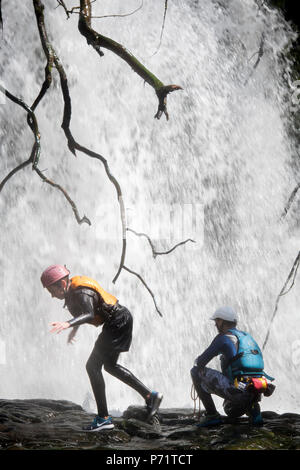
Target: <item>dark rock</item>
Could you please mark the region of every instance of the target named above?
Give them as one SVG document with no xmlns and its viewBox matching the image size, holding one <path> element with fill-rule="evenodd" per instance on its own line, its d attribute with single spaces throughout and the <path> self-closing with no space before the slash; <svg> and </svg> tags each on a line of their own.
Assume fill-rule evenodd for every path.
<svg viewBox="0 0 300 470">
<path fill-rule="evenodd" d="M 299 414 L 291 413 L 285 413 L 281 415 L 281 419 L 285 418 L 289 420 L 300 420 L 300 416 Z"/>
<path fill-rule="evenodd" d="M 151 424 L 138 420 L 130 418 L 122 422 L 121 426 L 129 435 L 133 436 L 137 436 L 146 439 L 157 439 L 162 437 L 162 434 L 160 432 L 160 428 L 159 423 L 155 424 Z"/>
<path fill-rule="evenodd" d="M 139 420 L 142 422 L 146 422 L 147 420 L 148 415 L 146 407 L 138 406 L 129 406 L 127 410 L 123 413 L 123 418 L 126 419 L 134 419 Z"/>
<path fill-rule="evenodd" d="M 281 415 L 271 411 L 263 411 L 264 425 L 258 428 L 250 426 L 247 417 L 232 419 L 225 417 L 222 425 L 209 428 L 199 428 L 195 426 L 198 420 L 191 409 L 161 409 L 151 421 L 147 422 L 147 411 L 145 407 L 130 407 L 124 412 L 122 417 L 113 418 L 115 426 L 114 430 L 91 433 L 82 432 L 82 426 L 90 423 L 94 415 L 85 411 L 82 407 L 68 401 L 35 399 L 29 400 L 1 400 L 0 402 L 0 449 L 17 450 L 40 449 L 54 450 L 73 449 L 98 450 L 108 449 L 115 450 L 153 449 L 160 450 L 229 450 L 242 449 L 247 450 L 270 449 L 300 449 L 300 415 L 293 413 L 285 413 Z"/>
<path fill-rule="evenodd" d="M 276 418 L 280 416 L 275 412 L 271 411 L 262 411 L 262 413 L 261 413 L 264 419 L 265 418 L 270 419 L 272 418 Z"/>
</svg>

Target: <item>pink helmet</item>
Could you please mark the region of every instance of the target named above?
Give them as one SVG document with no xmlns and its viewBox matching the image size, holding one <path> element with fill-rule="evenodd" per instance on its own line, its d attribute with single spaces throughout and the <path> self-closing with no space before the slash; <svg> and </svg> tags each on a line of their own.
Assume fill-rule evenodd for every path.
<svg viewBox="0 0 300 470">
<path fill-rule="evenodd" d="M 43 285 L 43 287 L 48 287 L 58 281 L 62 279 L 70 274 L 70 271 L 65 267 L 67 266 L 57 265 L 52 265 L 45 269 L 41 276 L 41 281 Z"/>
</svg>

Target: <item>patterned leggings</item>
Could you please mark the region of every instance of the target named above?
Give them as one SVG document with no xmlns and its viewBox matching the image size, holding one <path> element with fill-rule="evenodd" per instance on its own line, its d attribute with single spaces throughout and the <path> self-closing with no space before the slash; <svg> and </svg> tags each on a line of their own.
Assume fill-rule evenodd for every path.
<svg viewBox="0 0 300 470">
<path fill-rule="evenodd" d="M 242 391 L 236 388 L 225 375 L 218 371 L 205 367 L 201 369 L 195 366 L 191 369 L 191 374 L 194 385 L 200 399 L 209 415 L 218 413 L 217 411 L 211 395 L 214 394 L 224 399 L 223 407 L 226 414 L 231 417 L 237 417 L 241 416 L 247 412 L 258 397 L 249 391 Z"/>
</svg>

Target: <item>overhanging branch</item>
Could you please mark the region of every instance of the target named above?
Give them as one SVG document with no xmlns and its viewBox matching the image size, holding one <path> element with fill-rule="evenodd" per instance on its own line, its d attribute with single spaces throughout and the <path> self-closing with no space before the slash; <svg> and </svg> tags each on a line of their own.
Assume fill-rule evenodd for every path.
<svg viewBox="0 0 300 470">
<path fill-rule="evenodd" d="M 54 64 L 59 74 L 61 87 L 64 103 L 63 120 L 61 126 L 65 133 L 70 151 L 76 156 L 76 150 L 81 152 L 92 158 L 98 159 L 104 166 L 107 176 L 114 186 L 116 190 L 120 211 L 120 215 L 122 227 L 122 249 L 121 258 L 118 270 L 112 282 L 115 283 L 120 273 L 125 260 L 126 248 L 126 237 L 125 214 L 125 209 L 120 185 L 117 180 L 111 172 L 107 161 L 102 155 L 83 146 L 76 141 L 71 133 L 70 126 L 72 112 L 71 99 L 69 91 L 67 76 L 63 66 L 49 40 L 45 26 L 44 13 L 43 14 L 44 6 L 40 0 L 33 0 L 40 38 L 47 60 L 47 64 Z M 52 70 L 46 66 L 46 70 Z"/>
<path fill-rule="evenodd" d="M 104 55 L 101 48 L 107 49 L 119 56 L 123 60 L 147 83 L 155 90 L 159 102 L 157 114 L 155 114 L 155 118 L 160 119 L 161 115 L 164 113 L 168 121 L 169 117 L 167 110 L 167 95 L 171 92 L 182 89 L 179 85 L 165 85 L 151 72 L 132 54 L 122 45 L 110 38 L 103 36 L 91 28 L 92 9 L 90 0 L 80 0 L 80 12 L 78 26 L 79 31 L 86 39 L 87 43 L 93 47 L 100 56 Z"/>
</svg>

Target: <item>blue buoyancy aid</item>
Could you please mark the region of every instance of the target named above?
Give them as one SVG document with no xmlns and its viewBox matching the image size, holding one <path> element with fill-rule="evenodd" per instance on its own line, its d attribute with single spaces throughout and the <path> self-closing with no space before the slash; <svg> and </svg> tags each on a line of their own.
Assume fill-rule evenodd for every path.
<svg viewBox="0 0 300 470">
<path fill-rule="evenodd" d="M 275 379 L 267 375 L 264 371 L 264 362 L 262 353 L 258 345 L 249 333 L 247 333 L 234 329 L 230 329 L 229 332 L 237 338 L 238 342 L 237 354 L 232 359 L 224 372 L 229 379 L 233 381 L 235 377 L 241 376 L 245 376 L 259 377 L 264 376 L 271 381 Z"/>
</svg>

